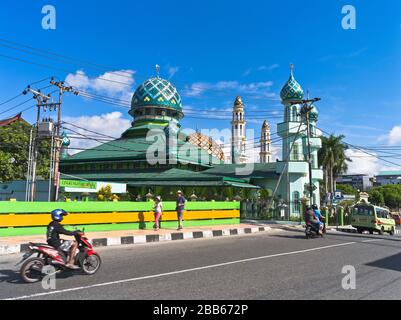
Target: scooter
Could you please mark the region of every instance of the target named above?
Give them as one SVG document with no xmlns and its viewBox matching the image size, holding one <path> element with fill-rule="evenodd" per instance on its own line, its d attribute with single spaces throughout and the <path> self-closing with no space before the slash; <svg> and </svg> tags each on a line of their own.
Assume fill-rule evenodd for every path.
<svg viewBox="0 0 401 320">
<path fill-rule="evenodd" d="M 23 262 L 23 263 L 20 269 L 20 275 L 23 281 L 27 283 L 32 283 L 40 281 L 47 274 L 44 271 L 45 266 L 49 266 L 53 267 L 56 273 L 62 272 L 64 270 L 73 270 L 66 266 L 69 252 L 59 250 L 47 244 L 41 243 L 35 243 L 29 242 L 29 251 L 25 253 L 22 259 L 17 265 Z M 81 271 L 88 275 L 94 274 L 99 270 L 101 263 L 101 259 L 97 252 L 94 251 L 91 242 L 82 234 L 76 234 L 75 238 L 78 244 L 77 253 L 75 257 L 75 264 L 81 268 L 75 270 Z M 30 257 L 35 254 L 38 254 L 34 257 Z"/>
<path fill-rule="evenodd" d="M 306 239 L 314 238 L 319 237 L 323 237 L 323 230 L 320 230 L 320 233 L 317 227 L 309 223 L 307 223 L 305 229 L 305 235 Z"/>
</svg>

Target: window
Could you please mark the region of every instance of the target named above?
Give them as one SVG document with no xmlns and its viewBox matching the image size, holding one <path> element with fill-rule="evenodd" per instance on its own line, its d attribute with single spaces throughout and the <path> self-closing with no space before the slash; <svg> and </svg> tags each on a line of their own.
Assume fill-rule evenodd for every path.
<svg viewBox="0 0 401 320">
<path fill-rule="evenodd" d="M 299 155 L 298 144 L 295 143 L 293 146 L 292 153 L 293 157 L 292 155 L 293 160 L 298 161 L 299 159 Z"/>
<path fill-rule="evenodd" d="M 297 108 L 298 107 L 294 106 L 292 108 L 292 121 L 297 121 Z"/>
<path fill-rule="evenodd" d="M 298 191 L 294 191 L 293 194 L 294 209 L 294 213 L 300 213 L 300 200 L 299 195 L 300 195 Z"/>
</svg>

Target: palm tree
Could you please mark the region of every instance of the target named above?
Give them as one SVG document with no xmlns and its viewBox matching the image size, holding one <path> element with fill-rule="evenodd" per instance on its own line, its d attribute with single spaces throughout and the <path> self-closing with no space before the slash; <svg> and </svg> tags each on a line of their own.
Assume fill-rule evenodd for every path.
<svg viewBox="0 0 401 320">
<path fill-rule="evenodd" d="M 322 148 L 318 151 L 319 166 L 323 166 L 324 172 L 325 192 L 335 192 L 335 179 L 341 174 L 346 172 L 348 168 L 347 162 L 352 160 L 346 156 L 345 152 L 348 148 L 342 140 L 346 137 L 343 135 L 335 136 L 331 135 L 328 137 L 321 137 L 322 141 Z"/>
</svg>

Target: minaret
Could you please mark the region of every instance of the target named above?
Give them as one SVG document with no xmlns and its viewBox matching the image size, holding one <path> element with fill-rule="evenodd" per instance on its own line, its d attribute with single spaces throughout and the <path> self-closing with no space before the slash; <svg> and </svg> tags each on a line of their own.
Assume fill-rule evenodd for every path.
<svg viewBox="0 0 401 320">
<path fill-rule="evenodd" d="M 234 103 L 233 112 L 232 123 L 231 121 L 232 127 L 232 142 L 231 155 L 232 163 L 246 163 L 247 158 L 246 155 L 246 142 L 245 129 L 246 123 L 244 115 L 244 108 L 241 97 L 238 95 Z"/>
<path fill-rule="evenodd" d="M 260 154 L 260 163 L 270 163 L 272 158 L 271 141 L 270 131 L 270 127 L 269 123 L 265 120 L 262 126 L 260 143 L 261 143 L 259 156 Z"/>
</svg>

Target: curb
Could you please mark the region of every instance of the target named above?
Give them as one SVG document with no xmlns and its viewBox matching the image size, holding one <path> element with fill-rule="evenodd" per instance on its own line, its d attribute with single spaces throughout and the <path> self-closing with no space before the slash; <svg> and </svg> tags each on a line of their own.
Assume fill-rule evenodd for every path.
<svg viewBox="0 0 401 320">
<path fill-rule="evenodd" d="M 338 231 L 342 232 L 353 233 L 357 233 L 357 229 L 353 228 L 338 228 Z M 396 229 L 394 234 L 397 235 L 401 235 L 401 230 Z M 331 229 L 334 230 L 336 231 L 336 229 Z"/>
<path fill-rule="evenodd" d="M 264 227 L 255 227 L 239 228 L 215 230 L 194 231 L 188 232 L 176 232 L 165 234 L 158 234 L 126 236 L 105 238 L 96 238 L 91 240 L 94 247 L 141 244 L 146 243 L 193 239 L 206 238 L 216 238 L 221 237 L 255 233 L 269 231 L 273 228 L 266 226 Z M 0 245 L 0 255 L 14 254 L 28 251 L 29 242 L 24 244 L 12 245 Z"/>
</svg>

